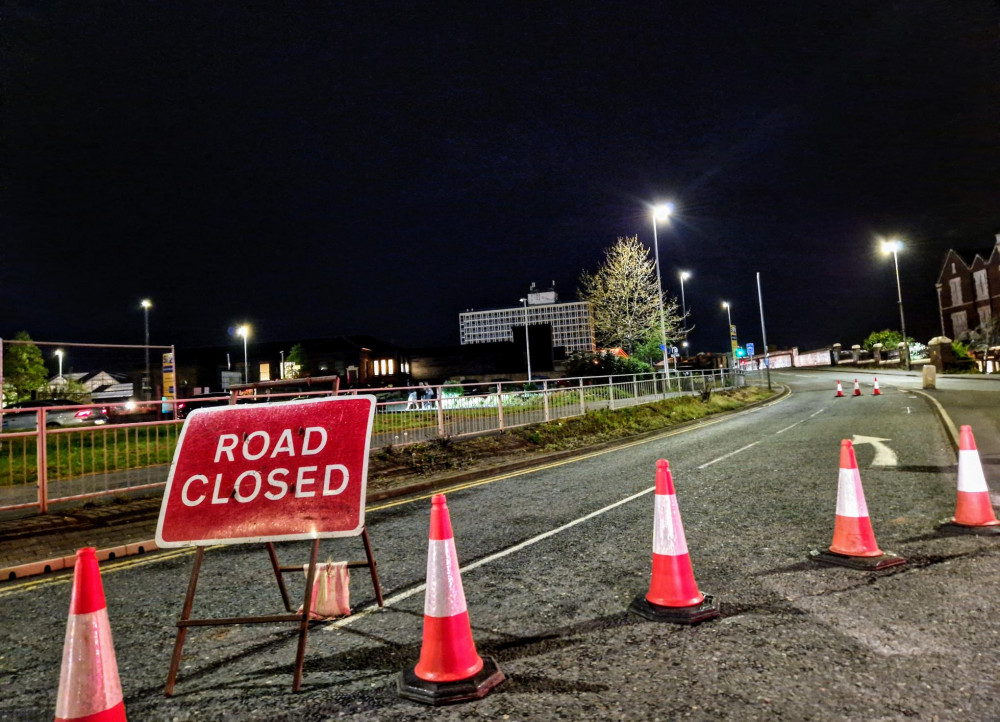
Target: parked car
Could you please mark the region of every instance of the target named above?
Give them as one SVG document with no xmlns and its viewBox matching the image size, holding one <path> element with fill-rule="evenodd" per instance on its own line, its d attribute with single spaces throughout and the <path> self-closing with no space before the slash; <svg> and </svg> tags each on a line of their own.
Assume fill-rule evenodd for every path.
<svg viewBox="0 0 1000 722">
<path fill-rule="evenodd" d="M 99 406 L 86 405 L 69 399 L 48 399 L 19 402 L 3 408 L 2 427 L 3 431 L 28 431 L 37 429 L 37 412 L 38 408 L 65 407 L 46 411 L 46 428 L 75 427 L 101 425 L 108 423 L 109 419 L 107 408 Z"/>
<path fill-rule="evenodd" d="M 229 405 L 230 401 L 230 393 L 223 391 L 198 394 L 192 396 L 181 400 L 176 404 L 177 414 L 177 418 L 184 419 L 193 411 L 200 408 L 204 408 Z"/>
</svg>

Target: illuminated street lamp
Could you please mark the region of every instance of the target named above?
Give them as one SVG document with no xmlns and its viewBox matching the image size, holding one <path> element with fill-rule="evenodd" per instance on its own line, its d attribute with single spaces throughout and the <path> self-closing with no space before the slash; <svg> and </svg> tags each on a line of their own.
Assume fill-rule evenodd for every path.
<svg viewBox="0 0 1000 722">
<path fill-rule="evenodd" d="M 679 273 L 682 301 L 682 315 L 685 339 L 687 336 L 687 328 L 686 307 L 684 291 L 684 281 L 691 277 L 691 273 L 686 271 L 682 271 Z"/>
<path fill-rule="evenodd" d="M 894 260 L 895 272 L 897 284 L 897 289 L 898 303 L 901 323 L 902 341 L 906 344 L 908 350 L 908 343 L 905 328 L 905 322 L 898 264 L 898 259 L 897 254 L 903 247 L 901 241 L 893 239 L 882 242 L 881 247 L 883 253 L 887 255 L 891 253 Z M 907 353 L 907 364 L 909 355 Z"/>
<path fill-rule="evenodd" d="M 247 340 L 250 332 L 250 328 L 248 325 L 244 324 L 237 329 L 237 334 L 243 337 L 244 347 L 244 384 L 248 383 L 248 361 Z"/>
<path fill-rule="evenodd" d="M 62 367 L 64 352 L 62 349 L 56 349 L 54 353 L 58 360 L 58 374 L 57 378 L 62 381 L 63 375 L 63 367 Z"/>
<path fill-rule="evenodd" d="M 528 323 L 527 298 L 521 298 L 520 301 L 523 305 L 524 309 L 525 339 L 526 345 L 527 373 L 527 378 L 528 382 L 531 382 L 532 378 L 530 359 L 530 346 L 528 330 Z"/>
<path fill-rule="evenodd" d="M 150 399 L 151 381 L 149 345 L 150 341 L 149 324 L 149 310 L 152 306 L 152 302 L 148 299 L 144 299 L 140 302 L 144 312 L 145 344 L 145 375 L 143 379 L 143 398 L 148 401 Z"/>
<path fill-rule="evenodd" d="M 732 326 L 730 309 L 730 305 L 727 301 L 723 301 L 722 307 L 726 309 L 727 313 L 727 317 L 728 323 L 727 330 L 729 338 L 729 344 L 731 352 L 732 350 Z M 735 366 L 735 358 L 733 358 L 731 362 Z"/>
<path fill-rule="evenodd" d="M 659 221 L 667 221 L 674 210 L 673 204 L 668 203 L 658 205 L 653 208 L 654 249 L 658 287 L 658 303 L 661 331 L 661 346 L 665 379 L 669 382 L 669 372 L 667 352 L 666 348 L 665 321 L 663 302 L 663 295 L 658 248 L 657 226 Z"/>
</svg>

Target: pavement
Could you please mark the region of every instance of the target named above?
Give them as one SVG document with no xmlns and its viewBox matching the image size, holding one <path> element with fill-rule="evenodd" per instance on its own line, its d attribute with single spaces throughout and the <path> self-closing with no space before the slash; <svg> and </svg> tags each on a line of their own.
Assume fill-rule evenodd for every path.
<svg viewBox="0 0 1000 722">
<path fill-rule="evenodd" d="M 92 503 L 47 514 L 15 519 L 0 519 L 0 582 L 73 568 L 76 550 L 85 547 L 96 547 L 100 561 L 156 551 L 155 532 L 162 497 L 158 493 L 151 497 L 141 497 L 104 503 Z M 970 424 L 976 432 L 977 444 L 984 464 L 1000 464 L 1000 417 L 995 404 L 980 405 L 967 391 L 942 389 L 929 391 L 918 391 L 935 409 L 956 450 L 958 446 L 958 425 Z M 592 452 L 593 446 L 576 450 L 457 475 L 429 476 L 419 483 L 377 493 L 378 499 L 403 496 L 464 481 L 466 477 L 484 477 L 510 470 L 550 462 L 553 457 Z M 920 377 L 920 372 L 879 370 L 874 372 L 845 369 L 847 377 Z M 995 379 L 983 378 L 982 390 L 998 388 Z M 963 381 L 979 380 L 977 377 L 963 377 Z M 369 495 L 368 502 L 378 500 Z"/>
</svg>

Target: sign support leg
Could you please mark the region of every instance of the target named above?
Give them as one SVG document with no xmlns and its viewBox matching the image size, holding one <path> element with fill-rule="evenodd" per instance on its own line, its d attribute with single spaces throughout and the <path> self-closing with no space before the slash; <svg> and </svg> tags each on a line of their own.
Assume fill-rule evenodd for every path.
<svg viewBox="0 0 1000 722">
<path fill-rule="evenodd" d="M 313 541 L 307 578 L 300 628 L 292 692 L 300 691 L 303 672 L 305 650 L 312 606 L 312 593 L 315 577 L 319 546 L 319 538 Z"/>
<path fill-rule="evenodd" d="M 205 548 L 198 546 L 181 616 L 179 621 L 177 634 L 164 694 L 169 697 L 173 694 L 187 628 L 183 623 L 190 618 L 193 605 L 193 601 Z"/>
<path fill-rule="evenodd" d="M 279 564 L 273 542 L 267 542 L 266 545 L 274 572 L 286 611 L 292 612 L 291 602 L 282 576 L 280 564 Z"/>
<path fill-rule="evenodd" d="M 377 574 L 376 565 L 371 547 L 367 530 L 367 525 L 362 528 L 362 537 L 369 568 L 377 601 L 379 607 L 383 607 L 383 598 L 379 580 Z"/>
</svg>

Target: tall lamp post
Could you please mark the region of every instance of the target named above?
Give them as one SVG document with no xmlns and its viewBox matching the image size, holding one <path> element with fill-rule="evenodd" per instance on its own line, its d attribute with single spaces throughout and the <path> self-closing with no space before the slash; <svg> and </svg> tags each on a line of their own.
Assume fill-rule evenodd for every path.
<svg viewBox="0 0 1000 722">
<path fill-rule="evenodd" d="M 244 384 L 248 384 L 248 360 L 247 341 L 250 329 L 248 325 L 244 324 L 237 329 L 237 334 L 243 337 L 244 353 Z"/>
<path fill-rule="evenodd" d="M 665 320 L 663 302 L 663 296 L 658 247 L 657 226 L 659 221 L 664 221 L 668 220 L 673 211 L 673 205 L 668 203 L 655 206 L 653 212 L 654 250 L 658 288 L 658 303 L 661 331 L 661 347 L 665 382 L 669 387 L 669 372 L 665 330 Z"/>
<path fill-rule="evenodd" d="M 150 358 L 149 349 L 150 338 L 149 327 L 149 310 L 153 303 L 148 299 L 143 299 L 141 303 L 144 313 L 145 347 L 144 351 L 145 355 L 145 375 L 143 379 L 143 397 L 146 401 L 150 400 L 151 384 Z"/>
<path fill-rule="evenodd" d="M 521 298 L 520 301 L 523 305 L 524 309 L 525 339 L 526 345 L 527 375 L 527 379 L 529 383 L 532 381 L 532 376 L 530 358 L 530 344 L 528 330 L 528 323 L 527 298 Z"/>
<path fill-rule="evenodd" d="M 685 340 L 687 336 L 687 329 L 686 306 L 684 290 L 684 281 L 691 277 L 691 273 L 686 271 L 681 271 L 679 275 L 682 301 L 682 316 Z"/>
<path fill-rule="evenodd" d="M 57 379 L 62 380 L 63 376 L 63 361 L 64 351 L 61 349 L 56 349 L 54 353 L 58 360 L 58 374 Z"/>
<path fill-rule="evenodd" d="M 727 313 L 727 319 L 728 323 L 727 328 L 727 334 L 729 338 L 729 348 L 732 353 L 732 325 L 731 318 L 730 305 L 728 301 L 723 301 L 722 306 L 726 309 Z M 731 365 L 735 365 L 735 358 L 731 358 Z"/>
<path fill-rule="evenodd" d="M 884 254 L 892 254 L 894 261 L 895 273 L 897 285 L 897 294 L 901 325 L 902 340 L 908 350 L 908 343 L 905 328 L 905 322 L 898 264 L 898 258 L 897 254 L 903 247 L 901 241 L 894 239 L 882 242 L 881 247 Z M 909 354 L 907 351 L 906 365 L 909 366 Z"/>
</svg>

